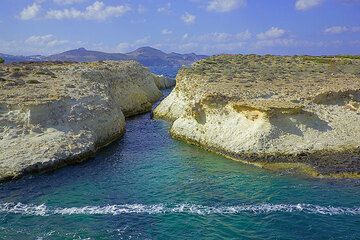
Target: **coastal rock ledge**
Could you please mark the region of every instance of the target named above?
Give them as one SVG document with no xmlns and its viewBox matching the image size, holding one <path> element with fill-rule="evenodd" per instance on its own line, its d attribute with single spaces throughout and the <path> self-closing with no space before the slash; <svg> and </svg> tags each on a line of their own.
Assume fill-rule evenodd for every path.
<svg viewBox="0 0 360 240">
<path fill-rule="evenodd" d="M 43 171 L 61 166 L 71 162 L 80 161 L 94 152 L 99 148 L 118 138 L 124 133 L 125 125 L 125 117 L 142 113 L 151 110 L 152 104 L 162 95 L 155 82 L 160 80 L 139 64 L 133 61 L 123 62 L 109 62 L 83 63 L 25 63 L 5 65 L 0 65 L 0 180 L 16 178 L 28 172 Z"/>
<path fill-rule="evenodd" d="M 154 116 L 174 121 L 170 131 L 173 137 L 218 153 L 230 158 L 262 167 L 277 170 L 302 172 L 317 177 L 360 178 L 360 57 L 354 56 L 320 57 L 292 56 L 223 55 L 209 58 L 196 63 L 189 68 L 184 68 L 178 73 L 174 90 L 154 111 Z"/>
</svg>

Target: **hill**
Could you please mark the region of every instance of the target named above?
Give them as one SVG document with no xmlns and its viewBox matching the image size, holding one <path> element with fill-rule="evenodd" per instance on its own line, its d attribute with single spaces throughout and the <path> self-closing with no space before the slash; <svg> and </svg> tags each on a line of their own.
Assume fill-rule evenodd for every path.
<svg viewBox="0 0 360 240">
<path fill-rule="evenodd" d="M 33 56 L 17 56 L 0 53 L 0 57 L 4 59 L 6 63 L 36 61 L 34 62 L 43 61 L 62 61 L 85 62 L 112 60 L 116 61 L 129 60 L 134 60 L 142 64 L 147 67 L 153 72 L 157 74 L 160 74 L 174 78 L 178 70 L 183 65 L 187 66 L 206 57 L 205 55 L 198 55 L 194 53 L 187 54 L 171 53 L 166 53 L 160 50 L 150 47 L 142 47 L 131 52 L 123 54 L 121 53 L 108 53 L 88 50 L 84 48 L 79 48 L 48 56 L 43 56 L 39 55 Z"/>
</svg>

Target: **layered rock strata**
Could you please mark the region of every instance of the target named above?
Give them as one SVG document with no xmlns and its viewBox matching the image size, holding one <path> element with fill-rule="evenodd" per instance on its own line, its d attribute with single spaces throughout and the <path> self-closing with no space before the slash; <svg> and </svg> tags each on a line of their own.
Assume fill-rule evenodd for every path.
<svg viewBox="0 0 360 240">
<path fill-rule="evenodd" d="M 125 127 L 125 117 L 149 111 L 153 103 L 162 95 L 154 81 L 158 78 L 136 62 L 109 62 L 83 63 L 27 63 L 4 65 L 0 65 L 0 180 L 14 178 L 29 172 L 42 171 L 55 168 L 74 161 L 80 161 L 94 152 L 100 147 L 109 143 L 123 134 Z"/>
<path fill-rule="evenodd" d="M 351 56 L 323 57 L 296 56 L 292 57 L 243 55 L 229 55 L 212 57 L 196 63 L 191 67 L 180 70 L 176 80 L 177 84 L 172 93 L 153 111 L 156 117 L 172 120 L 171 133 L 174 137 L 219 153 L 233 159 L 272 169 L 293 169 L 318 177 L 345 177 L 356 178 L 360 176 L 360 58 Z"/>
</svg>

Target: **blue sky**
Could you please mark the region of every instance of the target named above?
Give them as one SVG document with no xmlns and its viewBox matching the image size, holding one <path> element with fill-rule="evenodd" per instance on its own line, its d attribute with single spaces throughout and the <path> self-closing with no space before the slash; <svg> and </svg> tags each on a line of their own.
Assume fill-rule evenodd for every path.
<svg viewBox="0 0 360 240">
<path fill-rule="evenodd" d="M 180 0 L 174 1 L 162 0 L 0 0 L 0 52 L 12 54 L 50 54 L 81 47 L 108 52 L 127 52 L 142 46 L 150 46 L 169 52 L 208 54 L 233 53 L 282 54 L 309 54 L 313 55 L 334 54 L 360 54 L 360 0 Z"/>
</svg>

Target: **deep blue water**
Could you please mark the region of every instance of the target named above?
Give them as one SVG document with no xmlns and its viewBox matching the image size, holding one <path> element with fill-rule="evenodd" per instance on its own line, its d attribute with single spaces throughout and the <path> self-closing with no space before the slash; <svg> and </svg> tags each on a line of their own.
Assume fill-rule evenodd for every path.
<svg viewBox="0 0 360 240">
<path fill-rule="evenodd" d="M 163 121 L 149 119 L 151 115 L 147 114 L 127 120 L 127 133 L 123 138 L 100 151 L 96 156 L 81 164 L 66 167 L 50 173 L 28 176 L 16 181 L 0 184 L 0 239 L 360 239 L 360 182 L 347 180 L 318 180 L 272 172 L 236 162 L 169 138 L 168 129 L 169 125 Z"/>
</svg>

